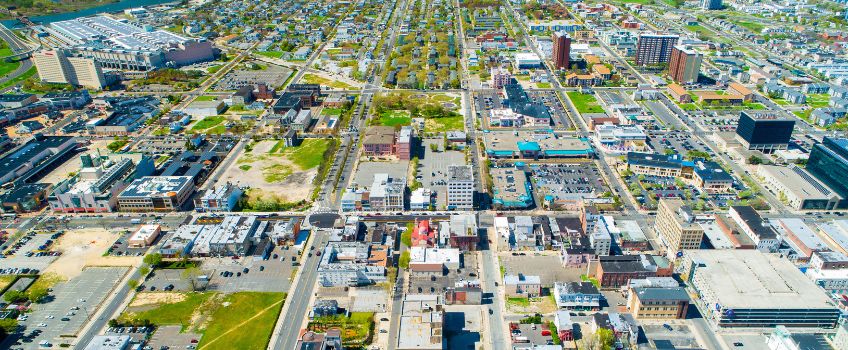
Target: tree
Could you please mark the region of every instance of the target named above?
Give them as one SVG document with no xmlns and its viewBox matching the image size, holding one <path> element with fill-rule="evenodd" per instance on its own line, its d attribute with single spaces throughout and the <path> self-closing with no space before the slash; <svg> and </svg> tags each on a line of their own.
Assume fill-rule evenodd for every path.
<svg viewBox="0 0 848 350">
<path fill-rule="evenodd" d="M 27 291 L 28 293 L 28 297 L 31 302 L 36 303 L 40 302 L 42 300 L 46 297 L 48 296 L 48 291 L 46 287 L 32 287 Z"/>
<path fill-rule="evenodd" d="M 407 246 L 407 247 L 411 247 L 412 245 L 411 235 L 412 233 L 412 229 L 406 229 L 401 235 L 401 243 Z"/>
<path fill-rule="evenodd" d="M 24 292 L 17 290 L 11 290 L 3 294 L 3 299 L 7 301 L 5 302 L 13 303 L 26 300 L 27 298 L 26 294 L 24 294 Z"/>
<path fill-rule="evenodd" d="M 154 254 L 149 254 L 144 257 L 143 261 L 144 263 L 154 267 L 159 265 L 162 261 L 162 255 L 159 253 L 152 253 Z"/>
<path fill-rule="evenodd" d="M 763 164 L 763 159 L 760 158 L 760 157 L 753 155 L 751 155 L 748 159 L 748 163 L 754 165 Z"/>
<path fill-rule="evenodd" d="M 150 271 L 150 268 L 147 266 L 142 266 L 139 270 L 139 272 L 140 276 L 144 277 L 148 275 Z"/>
<path fill-rule="evenodd" d="M 0 319 L 0 339 L 3 339 L 6 335 L 14 333 L 18 327 L 18 321 L 15 319 Z"/>
<path fill-rule="evenodd" d="M 199 281 L 196 279 L 201 275 L 201 271 L 197 267 L 191 266 L 183 270 L 182 274 L 182 278 L 188 282 L 191 287 L 193 291 L 197 291 L 200 287 Z"/>
<path fill-rule="evenodd" d="M 585 337 L 581 340 L 579 348 L 583 350 L 608 350 L 612 349 L 615 341 L 615 337 L 611 330 L 603 328 L 599 328 L 598 331 L 591 335 L 592 336 Z"/>
<path fill-rule="evenodd" d="M 409 251 L 406 251 L 402 252 L 398 262 L 398 266 L 401 268 L 406 269 L 410 266 L 409 265 L 411 259 Z"/>
<path fill-rule="evenodd" d="M 135 289 L 138 287 L 139 283 L 139 281 L 135 279 L 130 279 L 127 284 L 131 289 Z"/>
</svg>

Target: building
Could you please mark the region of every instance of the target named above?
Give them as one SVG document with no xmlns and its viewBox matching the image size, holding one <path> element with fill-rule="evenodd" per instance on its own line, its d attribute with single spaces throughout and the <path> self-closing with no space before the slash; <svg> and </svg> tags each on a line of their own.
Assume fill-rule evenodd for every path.
<svg viewBox="0 0 848 350">
<path fill-rule="evenodd" d="M 69 52 L 79 56 L 93 59 L 105 69 L 111 69 L 144 72 L 168 66 L 181 66 L 215 59 L 212 43 L 204 39 L 193 39 L 163 30 L 151 30 L 137 26 L 127 21 L 102 15 L 91 17 L 81 17 L 74 19 L 50 23 L 45 29 L 52 36 L 67 43 Z"/>
<path fill-rule="evenodd" d="M 394 155 L 397 151 L 396 144 L 395 129 L 390 126 L 372 126 L 365 130 L 362 146 L 364 154 L 368 156 L 383 156 Z"/>
<path fill-rule="evenodd" d="M 834 348 L 839 350 L 848 349 L 848 323 L 842 323 L 838 328 L 836 333 L 832 341 Z"/>
<path fill-rule="evenodd" d="M 753 250 L 688 250 L 682 263 L 682 277 L 690 282 L 698 297 L 706 307 L 702 308 L 703 317 L 717 327 L 773 327 L 779 325 L 790 327 L 831 328 L 835 327 L 840 316 L 840 311 L 831 301 L 824 291 L 820 289 L 788 260 L 773 254 L 766 254 Z"/>
<path fill-rule="evenodd" d="M 700 0 L 700 5 L 701 9 L 708 10 L 721 10 L 723 7 L 722 0 Z"/>
<path fill-rule="evenodd" d="M 680 84 L 684 84 L 697 83 L 702 59 L 702 54 L 701 54 L 690 47 L 682 45 L 675 45 L 672 50 L 669 65 L 669 76 L 676 82 Z"/>
<path fill-rule="evenodd" d="M 684 204 L 683 200 L 663 198 L 659 202 L 654 229 L 664 246 L 668 257 L 673 260 L 681 251 L 689 249 L 700 249 L 704 234 L 704 229 L 695 222 L 695 216 L 689 207 Z"/>
<path fill-rule="evenodd" d="M 135 180 L 126 187 L 118 196 L 118 206 L 121 211 L 139 212 L 162 211 L 178 211 L 194 191 L 195 188 L 192 176 L 146 176 Z"/>
<path fill-rule="evenodd" d="M 161 232 L 161 228 L 160 225 L 151 224 L 149 225 L 141 225 L 133 234 L 128 240 L 128 246 L 132 248 L 141 248 L 149 246 L 157 239 Z"/>
<path fill-rule="evenodd" d="M 11 213 L 26 213 L 41 210 L 47 202 L 47 196 L 51 185 L 47 183 L 27 183 L 25 184 L 18 184 L 3 193 L 0 197 L 0 203 L 4 212 Z"/>
<path fill-rule="evenodd" d="M 744 147 L 749 150 L 757 150 L 766 153 L 787 149 L 794 127 L 795 119 L 786 118 L 770 113 L 755 113 L 742 110 L 736 130 L 737 138 Z"/>
<path fill-rule="evenodd" d="M 835 138 L 825 137 L 821 143 L 814 145 L 806 167 L 807 171 L 815 177 L 823 184 L 831 189 L 844 199 L 848 198 L 848 177 L 844 176 L 848 171 L 848 138 Z M 845 207 L 845 205 L 840 204 L 839 207 Z"/>
<path fill-rule="evenodd" d="M 639 35 L 636 51 L 635 62 L 638 65 L 654 65 L 670 61 L 672 49 L 677 43 L 679 36 L 673 35 L 644 33 Z"/>
<path fill-rule="evenodd" d="M 0 184 L 5 184 L 14 181 L 21 183 L 42 177 L 52 171 L 71 157 L 77 146 L 77 140 L 70 136 L 45 136 L 41 134 L 35 134 L 32 139 L 8 153 L 0 159 Z"/>
<path fill-rule="evenodd" d="M 692 103 L 692 97 L 685 88 L 675 83 L 667 85 L 666 89 L 669 94 L 673 99 L 675 101 L 679 103 Z"/>
<path fill-rule="evenodd" d="M 312 309 L 312 317 L 318 317 L 333 316 L 339 313 L 339 305 L 338 301 L 331 299 L 321 299 L 314 302 Z"/>
<path fill-rule="evenodd" d="M 369 196 L 370 210 L 402 211 L 405 207 L 405 199 L 406 183 L 405 179 L 391 178 L 387 173 L 374 174 L 374 180 L 370 188 Z"/>
<path fill-rule="evenodd" d="M 508 70 L 501 67 L 494 67 L 491 69 L 492 89 L 501 89 L 506 85 L 511 83 L 512 77 Z"/>
<path fill-rule="evenodd" d="M 447 337 L 443 336 L 445 312 L 442 298 L 434 294 L 414 294 L 406 296 L 400 309 L 400 324 L 395 349 L 402 350 L 443 350 L 447 344 Z"/>
<path fill-rule="evenodd" d="M 601 147 L 607 152 L 617 154 L 628 152 L 641 152 L 647 150 L 647 135 L 644 129 L 641 125 L 615 125 L 611 123 L 603 123 L 605 124 L 595 126 L 595 135 Z"/>
<path fill-rule="evenodd" d="M 227 181 L 224 185 L 217 185 L 205 191 L 199 196 L 195 198 L 194 202 L 196 211 L 201 212 L 229 212 L 234 211 L 240 200 L 244 192 L 240 187 Z"/>
<path fill-rule="evenodd" d="M 132 337 L 129 335 L 95 335 L 84 348 L 84 350 L 128 350 L 132 348 Z"/>
<path fill-rule="evenodd" d="M 558 308 L 568 310 L 595 311 L 600 310 L 601 300 L 603 297 L 600 291 L 590 282 L 558 282 L 554 284 L 553 295 Z"/>
<path fill-rule="evenodd" d="M 505 292 L 508 297 L 524 297 L 531 298 L 541 296 L 542 288 L 540 276 L 528 276 L 521 274 L 516 275 L 505 275 L 503 278 L 505 288 Z"/>
<path fill-rule="evenodd" d="M 686 312 L 689 308 L 689 296 L 685 289 L 681 287 L 661 288 L 644 288 L 641 287 L 628 289 L 627 298 L 627 308 L 636 318 L 649 319 L 682 319 L 686 318 Z"/>
<path fill-rule="evenodd" d="M 614 227 L 614 220 L 612 216 L 604 215 L 598 218 L 598 222 L 596 223 L 592 232 L 587 233 L 589 237 L 590 243 L 595 252 L 596 256 L 610 255 L 613 242 L 612 232 L 610 232 L 610 228 Z"/>
<path fill-rule="evenodd" d="M 400 160 L 410 160 L 414 145 L 414 134 L 412 126 L 402 126 L 398 134 L 396 150 L 396 154 Z"/>
<path fill-rule="evenodd" d="M 516 69 L 520 70 L 541 68 L 542 64 L 541 60 L 537 54 L 526 52 L 515 53 L 514 60 L 514 64 Z"/>
<path fill-rule="evenodd" d="M 51 83 L 69 84 L 98 90 L 108 85 L 107 79 L 102 70 L 100 63 L 90 58 L 69 56 L 67 52 L 61 48 L 57 50 L 44 50 L 33 52 L 32 58 L 38 72 L 40 81 Z"/>
<path fill-rule="evenodd" d="M 570 312 L 560 310 L 555 312 L 555 318 L 554 322 L 557 330 L 557 335 L 561 342 L 568 342 L 574 340 L 574 323 L 571 319 Z"/>
<path fill-rule="evenodd" d="M 323 250 L 318 268 L 318 281 L 323 287 L 368 285 L 381 282 L 386 280 L 386 267 L 371 263 L 370 256 L 371 246 L 360 242 L 330 242 Z"/>
<path fill-rule="evenodd" d="M 801 218 L 781 218 L 772 220 L 771 224 L 779 234 L 783 237 L 783 241 L 793 251 L 787 254 L 789 258 L 800 263 L 809 262 L 813 254 L 819 252 L 830 251 L 829 247 L 819 235 L 808 225 Z"/>
<path fill-rule="evenodd" d="M 338 328 L 332 327 L 327 329 L 325 333 L 318 333 L 302 329 L 299 334 L 294 350 L 343 350 L 341 333 L 343 332 Z"/>
<path fill-rule="evenodd" d="M 521 169 L 515 168 L 490 168 L 489 171 L 492 181 L 492 204 L 495 208 L 506 209 L 520 209 L 527 208 L 533 205 L 534 201 L 531 188 L 525 172 Z"/>
<path fill-rule="evenodd" d="M 195 238 L 190 252 L 191 256 L 200 257 L 215 257 L 246 256 L 256 244 L 262 241 L 262 233 L 268 228 L 269 222 L 260 219 L 254 215 L 247 216 L 235 215 L 226 215 L 218 224 L 210 225 L 207 229 L 200 232 Z M 259 246 L 257 250 L 262 251 Z"/>
<path fill-rule="evenodd" d="M 155 170 L 154 162 L 150 157 L 142 156 L 135 162 L 134 157 L 112 156 L 96 156 L 85 154 L 80 157 L 81 161 L 81 168 L 74 176 L 61 181 L 55 185 L 48 198 L 51 210 L 58 213 L 94 213 L 111 212 L 117 209 L 117 198 L 121 191 L 131 182 L 139 177 L 151 175 Z"/>
<path fill-rule="evenodd" d="M 742 96 L 744 101 L 748 102 L 752 102 L 755 96 L 752 90 L 748 88 L 737 82 L 730 82 L 728 85 L 727 91 L 729 94 Z"/>
<path fill-rule="evenodd" d="M 694 170 L 694 162 L 684 160 L 680 154 L 665 155 L 649 153 L 633 152 L 628 152 L 626 156 L 626 162 L 629 170 L 635 174 L 640 175 L 663 177 L 677 177 L 685 179 L 692 179 Z"/>
<path fill-rule="evenodd" d="M 832 210 L 845 207 L 845 199 L 829 187 L 814 177 L 806 170 L 791 164 L 789 166 L 759 165 L 756 170 L 763 186 L 785 199 L 790 208 L 803 211 L 812 210 Z"/>
<path fill-rule="evenodd" d="M 422 246 L 410 247 L 410 255 L 409 270 L 412 275 L 430 275 L 443 276 L 447 271 L 460 269 L 460 250 L 455 248 L 437 248 Z"/>
<path fill-rule="evenodd" d="M 460 214 L 451 216 L 449 222 L 442 221 L 439 228 L 441 244 L 444 245 L 444 236 L 447 232 L 447 244 L 451 247 L 457 248 L 463 251 L 475 251 L 480 240 L 478 233 L 478 228 L 475 214 Z"/>
<path fill-rule="evenodd" d="M 471 166 L 465 165 L 448 165 L 448 172 L 446 206 L 448 210 L 469 210 L 473 208 L 474 200 L 474 187 L 473 170 Z"/>
<path fill-rule="evenodd" d="M 553 64 L 555 69 L 563 69 L 568 70 L 570 66 L 571 39 L 567 33 L 562 31 L 553 33 L 553 41 L 552 56 Z"/>
<path fill-rule="evenodd" d="M 729 210 L 729 217 L 733 219 L 739 228 L 754 242 L 757 250 L 768 253 L 776 252 L 781 240 L 777 235 L 776 231 L 750 206 L 731 206 Z"/>
<path fill-rule="evenodd" d="M 553 132 L 538 130 L 497 131 L 493 130 L 483 133 L 483 139 L 487 155 L 492 158 L 523 159 L 562 158 L 591 158 L 594 154 L 594 150 L 587 140 L 559 135 Z"/>
<path fill-rule="evenodd" d="M 594 271 L 590 270 L 590 273 L 599 281 L 601 288 L 617 288 L 628 285 L 631 279 L 642 279 L 650 277 L 670 277 L 672 274 L 672 266 L 668 259 L 659 256 L 643 255 L 599 256 L 597 262 L 594 266 Z"/>
</svg>

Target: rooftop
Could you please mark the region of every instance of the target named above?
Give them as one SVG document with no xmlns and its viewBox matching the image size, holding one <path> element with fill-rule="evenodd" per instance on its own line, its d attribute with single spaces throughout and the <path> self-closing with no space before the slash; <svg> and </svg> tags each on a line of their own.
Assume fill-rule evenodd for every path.
<svg viewBox="0 0 848 350">
<path fill-rule="evenodd" d="M 177 193 L 186 186 L 194 185 L 192 176 L 147 176 L 135 180 L 123 190 L 119 197 L 144 197 L 142 198 L 153 197 L 168 196 L 172 193 Z"/>
</svg>

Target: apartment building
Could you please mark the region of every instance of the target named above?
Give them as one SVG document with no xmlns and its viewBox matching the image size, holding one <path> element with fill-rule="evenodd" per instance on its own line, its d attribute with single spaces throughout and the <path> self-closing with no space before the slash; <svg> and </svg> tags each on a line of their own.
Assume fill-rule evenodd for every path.
<svg viewBox="0 0 848 350">
<path fill-rule="evenodd" d="M 670 259 L 674 259 L 680 251 L 690 249 L 699 249 L 703 238 L 704 232 L 703 228 L 695 222 L 695 217 L 690 208 L 680 199 L 674 199 L 662 198 L 659 203 L 655 224 L 655 231 L 659 236 L 661 241 L 665 247 L 667 255 Z"/>
<path fill-rule="evenodd" d="M 677 35 L 657 34 L 646 33 L 639 35 L 638 39 L 635 60 L 636 65 L 654 65 L 670 61 L 672 48 L 676 45 L 679 38 Z"/>
<path fill-rule="evenodd" d="M 701 54 L 688 46 L 681 45 L 677 45 L 672 48 L 669 66 L 669 76 L 676 82 L 682 84 L 697 83 L 702 58 Z"/>
<path fill-rule="evenodd" d="M 446 206 L 448 210 L 469 210 L 473 208 L 474 192 L 474 187 L 473 170 L 471 166 L 465 165 L 450 165 L 448 169 L 447 194 L 446 199 L 447 201 Z"/>
</svg>

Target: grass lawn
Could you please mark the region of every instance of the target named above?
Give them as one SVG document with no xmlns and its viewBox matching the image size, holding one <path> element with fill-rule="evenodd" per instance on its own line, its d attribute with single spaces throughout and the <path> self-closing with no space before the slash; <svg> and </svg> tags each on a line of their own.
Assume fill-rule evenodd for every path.
<svg viewBox="0 0 848 350">
<path fill-rule="evenodd" d="M 829 104 L 830 95 L 826 94 L 809 94 L 807 97 L 807 105 L 813 108 L 818 108 L 827 107 Z"/>
<path fill-rule="evenodd" d="M 437 94 L 431 96 L 431 100 L 435 101 L 436 102 L 446 102 L 453 101 L 453 98 L 447 95 L 443 94 Z"/>
<path fill-rule="evenodd" d="M 343 344 L 346 348 L 349 347 L 354 348 L 363 347 L 370 342 L 373 334 L 374 322 L 374 313 L 366 312 L 352 312 L 349 318 L 342 315 L 329 317 L 318 317 L 309 323 L 307 328 L 314 331 L 322 332 L 331 327 L 341 327 Z"/>
<path fill-rule="evenodd" d="M 252 167 L 251 165 L 243 164 L 245 165 L 240 165 L 239 168 L 240 169 L 244 171 L 247 171 L 251 169 Z"/>
<path fill-rule="evenodd" d="M 200 96 L 199 96 L 193 101 L 212 101 L 216 100 L 216 96 L 204 95 Z"/>
<path fill-rule="evenodd" d="M 322 114 L 324 115 L 335 116 L 340 116 L 343 112 L 344 111 L 340 108 L 333 108 L 327 107 L 322 110 Z"/>
<path fill-rule="evenodd" d="M 584 94 L 575 91 L 567 92 L 567 94 L 571 100 L 578 112 L 582 114 L 591 113 L 605 113 L 602 107 L 597 104 L 597 100 L 595 96 L 591 94 Z"/>
<path fill-rule="evenodd" d="M 119 320 L 129 321 L 134 319 L 143 320 L 148 320 L 157 325 L 181 325 L 185 331 L 192 323 L 192 319 L 198 308 L 216 294 L 208 291 L 208 293 L 185 293 L 185 299 L 175 303 L 164 303 L 140 312 L 124 313 L 119 316 Z"/>
<path fill-rule="evenodd" d="M 202 131 L 218 126 L 227 119 L 223 116 L 208 116 L 197 122 L 192 126 L 191 130 Z"/>
<path fill-rule="evenodd" d="M 256 53 L 260 55 L 265 56 L 271 58 L 281 58 L 285 52 L 281 51 L 257 51 Z"/>
<path fill-rule="evenodd" d="M 322 156 L 330 146 L 332 139 L 321 139 L 305 139 L 298 147 L 283 147 L 279 149 L 287 159 L 292 162 L 303 170 L 308 170 L 318 166 L 326 160 Z"/>
<path fill-rule="evenodd" d="M 7 287 L 13 282 L 15 281 L 16 277 L 17 276 L 11 275 L 2 275 L 4 276 L 0 276 L 0 291 L 4 290 Z"/>
<path fill-rule="evenodd" d="M 206 350 L 227 349 L 266 350 L 275 323 L 281 311 L 286 293 L 249 292 L 239 292 L 228 295 L 212 314 L 211 321 L 207 326 L 197 348 Z"/>
<path fill-rule="evenodd" d="M 338 89 L 350 89 L 354 87 L 344 82 L 329 79 L 313 74 L 308 73 L 303 75 L 303 82 L 309 84 L 318 84 Z"/>
<path fill-rule="evenodd" d="M 530 305 L 530 301 L 528 298 L 518 297 L 508 297 L 506 301 L 508 305 L 513 305 L 523 307 L 527 307 Z"/>
<path fill-rule="evenodd" d="M 755 33 L 759 34 L 765 26 L 761 24 L 753 22 L 745 21 L 735 21 L 735 24 L 745 28 Z"/>
<path fill-rule="evenodd" d="M 1 89 L 21 83 L 32 77 L 36 75 L 37 71 L 35 67 L 33 66 L 25 72 L 19 76 L 4 83 L 0 85 L 0 89 Z"/>
<path fill-rule="evenodd" d="M 596 278 L 590 277 L 584 274 L 580 276 L 581 280 L 582 281 L 587 282 L 591 282 L 595 287 L 600 289 L 600 284 L 598 280 Z"/>
<path fill-rule="evenodd" d="M 433 118 L 429 118 L 425 119 L 425 128 L 426 132 L 437 132 L 456 131 L 460 131 L 464 129 L 463 123 L 465 119 L 461 116 L 453 116 L 451 117 Z"/>
<path fill-rule="evenodd" d="M 765 106 L 763 104 L 759 103 L 748 102 L 744 102 L 743 105 L 746 109 L 757 110 L 761 110 L 765 109 Z"/>
<path fill-rule="evenodd" d="M 0 60 L 0 76 L 4 76 L 18 68 L 20 64 L 19 62 L 7 62 L 4 60 Z M 5 57 L 13 55 L 14 53 L 5 41 L 0 41 L 0 57 Z"/>
<path fill-rule="evenodd" d="M 537 87 L 537 88 L 543 89 L 546 89 L 551 88 L 551 83 L 541 82 L 536 83 Z"/>
<path fill-rule="evenodd" d="M 379 119 L 377 119 L 377 124 L 385 126 L 404 126 L 411 125 L 411 118 L 408 111 L 403 110 L 397 110 L 393 111 L 385 111 L 381 113 Z"/>
<path fill-rule="evenodd" d="M 698 109 L 697 105 L 694 103 L 680 103 L 679 105 L 681 109 L 685 110 L 686 111 L 693 111 Z"/>
</svg>

